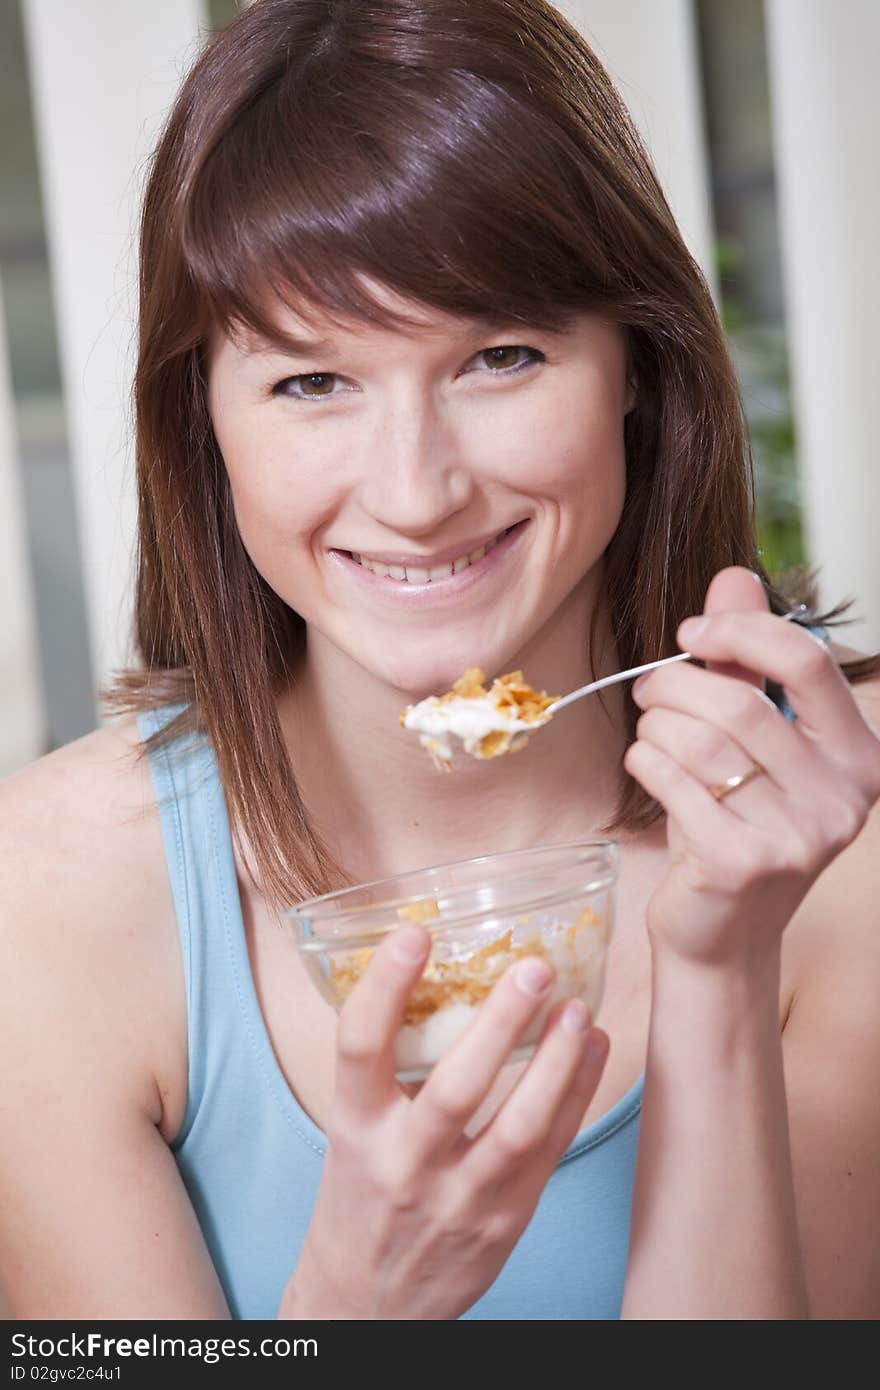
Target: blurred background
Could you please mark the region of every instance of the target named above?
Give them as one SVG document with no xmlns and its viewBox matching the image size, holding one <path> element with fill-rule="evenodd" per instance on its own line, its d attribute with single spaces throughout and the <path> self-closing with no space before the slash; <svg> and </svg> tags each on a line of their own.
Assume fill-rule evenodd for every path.
<svg viewBox="0 0 880 1390">
<path fill-rule="evenodd" d="M 875 465 L 874 420 L 878 286 L 874 229 L 880 219 L 879 119 L 870 54 L 880 53 L 880 7 L 875 0 L 559 0 L 557 7 L 583 32 L 609 70 L 642 133 L 683 233 L 713 288 L 739 372 L 757 469 L 762 552 L 772 574 L 805 561 L 819 566 L 822 603 L 855 597 L 853 626 L 838 631 L 838 640 L 865 651 L 880 648 L 880 471 Z M 97 727 L 95 691 L 111 670 L 133 661 L 130 632 L 135 514 L 130 398 L 136 319 L 136 222 L 149 151 L 184 74 L 202 44 L 234 16 L 237 0 L 0 0 L 0 776 Z"/>
</svg>

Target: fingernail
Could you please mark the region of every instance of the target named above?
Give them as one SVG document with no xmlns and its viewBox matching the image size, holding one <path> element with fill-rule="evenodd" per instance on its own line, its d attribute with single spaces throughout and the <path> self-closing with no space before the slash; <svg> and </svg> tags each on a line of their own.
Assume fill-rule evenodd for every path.
<svg viewBox="0 0 880 1390">
<path fill-rule="evenodd" d="M 634 699 L 643 687 L 646 681 L 646 675 L 643 675 L 636 680 L 631 688 L 631 693 Z"/>
<path fill-rule="evenodd" d="M 609 1041 L 604 1033 L 594 1031 L 590 1036 L 587 1042 L 584 1053 L 584 1060 L 586 1064 L 598 1064 L 608 1051 Z"/>
<path fill-rule="evenodd" d="M 553 977 L 553 971 L 548 964 L 538 959 L 527 959 L 518 965 L 515 971 L 515 982 L 517 986 L 523 993 L 534 996 L 544 993 L 549 986 Z"/>
<path fill-rule="evenodd" d="M 392 955 L 402 964 L 411 965 L 424 954 L 424 945 L 425 941 L 424 932 L 415 926 L 407 926 L 396 931 L 390 949 Z"/>
<path fill-rule="evenodd" d="M 679 628 L 679 636 L 686 643 L 692 642 L 699 638 L 707 627 L 708 619 L 704 617 L 694 617 L 683 621 Z"/>
<path fill-rule="evenodd" d="M 562 1017 L 562 1026 L 565 1031 L 575 1034 L 584 1032 L 590 1023 L 589 1011 L 583 1002 L 577 999 L 571 999 L 565 1008 Z"/>
</svg>

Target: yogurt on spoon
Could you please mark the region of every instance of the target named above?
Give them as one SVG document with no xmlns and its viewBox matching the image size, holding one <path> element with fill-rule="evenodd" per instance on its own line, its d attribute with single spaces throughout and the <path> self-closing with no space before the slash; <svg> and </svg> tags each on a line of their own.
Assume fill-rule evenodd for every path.
<svg viewBox="0 0 880 1390">
<path fill-rule="evenodd" d="M 450 771 L 453 755 L 452 738 L 460 739 L 466 753 L 478 759 L 486 759 L 522 749 L 528 741 L 529 734 L 553 717 L 546 710 L 558 697 L 537 692 L 523 680 L 522 671 L 514 671 L 495 679 L 488 690 L 484 685 L 484 673 L 480 668 L 472 667 L 467 669 L 450 691 L 440 696 L 431 696 L 414 705 L 407 706 L 400 716 L 401 726 L 418 733 L 420 742 L 439 770 Z"/>
</svg>

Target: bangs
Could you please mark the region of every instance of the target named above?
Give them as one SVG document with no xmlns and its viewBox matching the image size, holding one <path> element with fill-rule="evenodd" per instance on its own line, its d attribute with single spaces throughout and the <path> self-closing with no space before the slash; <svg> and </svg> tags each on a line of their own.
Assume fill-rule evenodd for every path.
<svg viewBox="0 0 880 1390">
<path fill-rule="evenodd" d="M 460 69 L 420 73 L 414 82 L 405 67 L 372 64 L 354 56 L 324 53 L 298 68 L 294 63 L 278 72 L 244 111 L 234 114 L 191 184 L 182 211 L 183 256 L 204 317 L 202 333 L 245 326 L 283 351 L 288 345 L 271 311 L 280 302 L 307 323 L 315 312 L 341 328 L 353 321 L 394 330 L 418 328 L 418 320 L 372 297 L 364 281 L 374 280 L 409 301 L 467 319 L 493 317 L 561 332 L 585 309 L 611 306 L 620 290 L 593 216 L 586 155 L 546 113 L 531 107 L 528 91 Z"/>
</svg>

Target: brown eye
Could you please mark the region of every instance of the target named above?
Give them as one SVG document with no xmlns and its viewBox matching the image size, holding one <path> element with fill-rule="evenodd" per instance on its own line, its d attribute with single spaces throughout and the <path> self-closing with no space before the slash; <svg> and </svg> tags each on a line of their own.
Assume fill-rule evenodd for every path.
<svg viewBox="0 0 880 1390">
<path fill-rule="evenodd" d="M 529 367 L 534 363 L 546 360 L 544 354 L 539 350 L 523 345 L 501 345 L 488 349 L 481 350 L 476 357 L 487 365 L 488 371 L 477 370 L 479 374 L 502 376 L 510 376 Z M 523 354 L 523 360 L 515 361 L 519 354 Z"/>
<path fill-rule="evenodd" d="M 271 395 L 295 401 L 329 399 L 346 392 L 333 390 L 338 378 L 336 373 L 313 372 L 288 377 L 271 387 Z M 544 354 L 539 350 L 520 345 L 501 345 L 482 350 L 471 361 L 481 361 L 490 370 L 477 373 L 500 376 L 513 374 L 545 359 Z M 524 360 L 516 361 L 520 354 L 524 354 Z"/>
<path fill-rule="evenodd" d="M 332 390 L 337 374 L 315 372 L 288 377 L 274 385 L 271 392 L 273 396 L 285 398 L 289 400 L 324 399 L 340 393 Z"/>
<path fill-rule="evenodd" d="M 515 360 L 516 356 L 522 349 L 516 346 L 501 346 L 481 351 L 481 355 L 491 366 L 499 368 L 507 368 L 516 365 Z"/>
<path fill-rule="evenodd" d="M 334 374 L 324 373 L 315 373 L 307 375 L 302 375 L 291 379 L 299 382 L 305 395 L 315 395 L 320 396 L 332 394 L 332 384 L 335 379 Z M 323 389 L 330 383 L 330 390 Z"/>
</svg>

